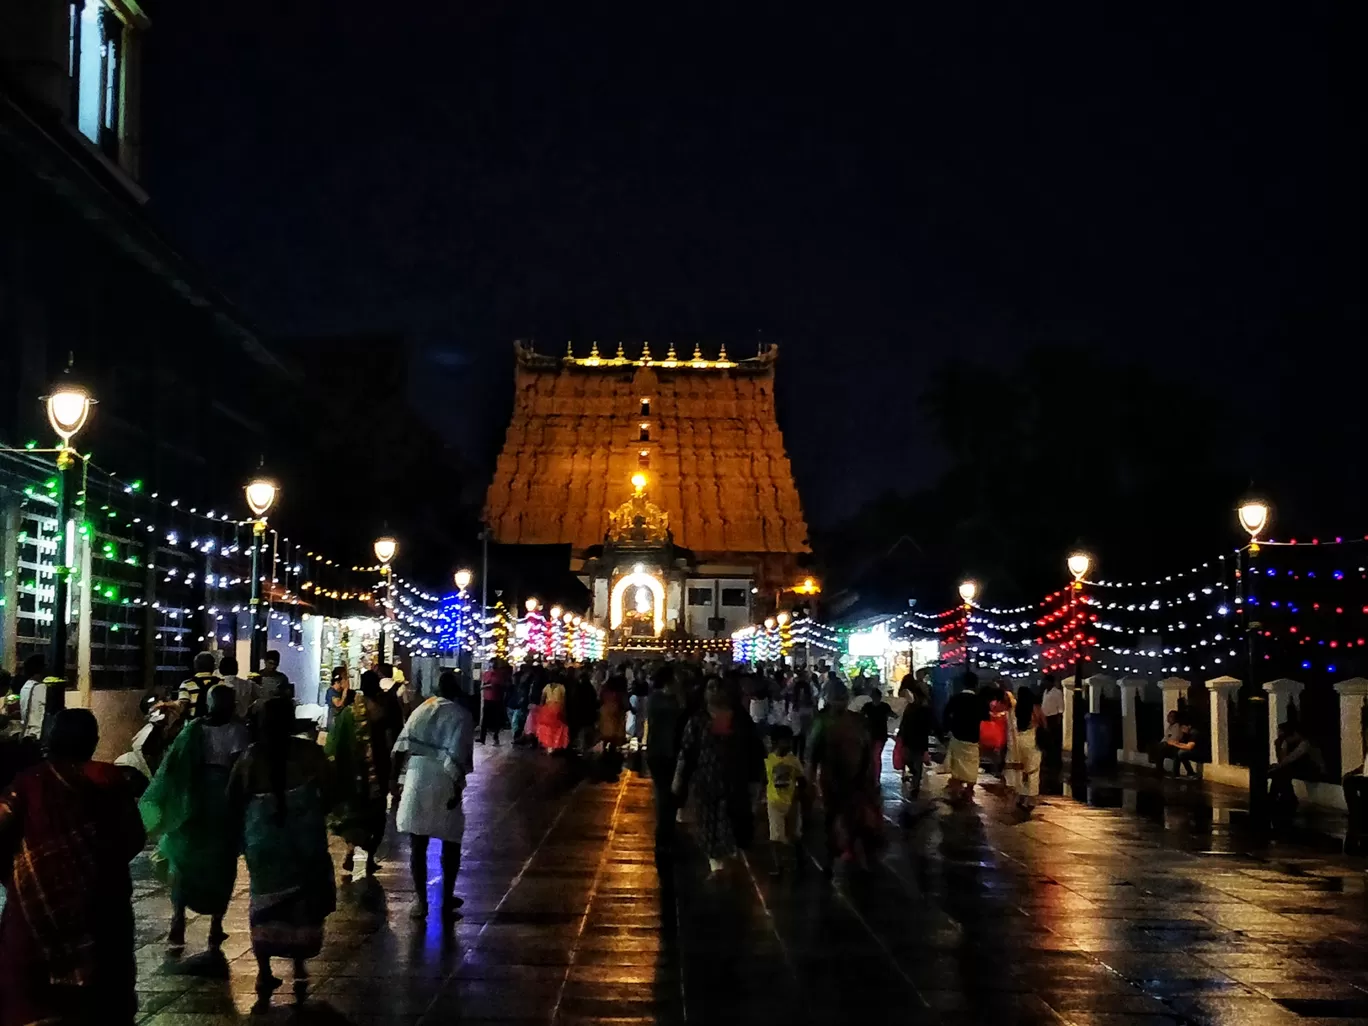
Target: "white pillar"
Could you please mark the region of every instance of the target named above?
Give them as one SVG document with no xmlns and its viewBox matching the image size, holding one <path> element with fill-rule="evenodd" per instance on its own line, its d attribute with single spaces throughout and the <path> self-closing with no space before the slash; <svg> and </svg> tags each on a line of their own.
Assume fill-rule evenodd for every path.
<svg viewBox="0 0 1368 1026">
<path fill-rule="evenodd" d="M 77 691 L 76 706 L 85 709 L 92 708 L 93 681 L 91 652 L 92 636 L 92 591 L 93 587 L 91 546 L 93 541 L 93 531 L 78 535 L 77 557 L 80 576 L 77 594 L 78 623 L 77 636 Z"/>
<path fill-rule="evenodd" d="M 1115 686 L 1115 679 L 1105 674 L 1094 674 L 1085 679 L 1085 684 L 1088 689 L 1089 711 L 1092 715 L 1102 712 L 1102 701 L 1107 692 Z"/>
<path fill-rule="evenodd" d="M 1335 684 L 1335 689 L 1339 695 L 1341 751 L 1341 776 L 1363 766 L 1365 757 L 1363 722 L 1362 717 L 1365 704 L 1368 700 L 1368 679 L 1359 677 L 1346 680 Z"/>
<path fill-rule="evenodd" d="M 1120 679 L 1119 683 L 1122 713 L 1122 761 L 1129 761 L 1127 757 L 1138 752 L 1137 704 L 1139 696 L 1148 682 L 1145 678 L 1127 676 Z"/>
<path fill-rule="evenodd" d="M 1229 700 L 1242 685 L 1241 680 L 1228 676 L 1222 676 L 1206 681 L 1210 701 L 1211 757 L 1212 765 L 1225 766 L 1231 765 L 1230 746 Z"/>
<path fill-rule="evenodd" d="M 1276 762 L 1277 757 L 1275 744 L 1278 726 L 1286 720 L 1289 707 L 1293 702 L 1298 702 L 1304 687 L 1303 682 L 1285 678 L 1281 678 L 1273 681 L 1266 682 L 1263 687 L 1268 694 L 1269 738 L 1269 756 L 1271 762 Z"/>
<path fill-rule="evenodd" d="M 1075 729 L 1074 718 L 1074 699 L 1078 688 L 1073 677 L 1069 677 L 1063 684 L 1064 697 L 1063 740 L 1062 746 L 1064 750 L 1072 751 L 1073 747 Z"/>
<path fill-rule="evenodd" d="M 1180 698 L 1186 697 L 1189 687 L 1189 683 L 1185 678 L 1169 677 L 1158 682 L 1162 694 L 1164 723 L 1166 728 L 1169 713 L 1178 711 Z"/>
</svg>

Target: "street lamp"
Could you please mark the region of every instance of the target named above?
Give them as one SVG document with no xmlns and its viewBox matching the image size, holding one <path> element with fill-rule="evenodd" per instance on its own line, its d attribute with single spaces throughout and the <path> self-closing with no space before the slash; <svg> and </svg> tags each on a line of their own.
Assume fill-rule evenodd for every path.
<svg viewBox="0 0 1368 1026">
<path fill-rule="evenodd" d="M 630 479 L 636 495 L 640 496 L 644 491 L 648 480 L 646 474 L 639 471 L 632 475 Z"/>
<path fill-rule="evenodd" d="M 455 571 L 454 580 L 456 586 L 460 592 L 464 593 L 470 584 L 473 578 L 472 572 L 466 568 Z"/>
<path fill-rule="evenodd" d="M 260 613 L 261 574 L 259 568 L 259 558 L 267 525 L 266 516 L 274 504 L 278 490 L 274 481 L 259 474 L 245 486 L 244 491 L 248 506 L 254 517 L 250 567 L 251 578 L 249 612 L 250 623 L 249 640 L 249 668 L 251 672 L 259 672 L 266 647 L 265 633 L 261 626 Z"/>
<path fill-rule="evenodd" d="M 1257 499 L 1250 499 L 1241 504 L 1238 508 L 1237 512 L 1240 525 L 1250 536 L 1250 543 L 1251 551 L 1258 552 L 1257 544 L 1259 535 L 1267 525 L 1269 514 L 1269 507 L 1267 503 Z"/>
<path fill-rule="evenodd" d="M 540 604 L 538 598 L 532 597 L 525 601 L 525 608 L 528 613 L 532 613 L 538 609 Z"/>
<path fill-rule="evenodd" d="M 70 382 L 63 382 L 44 399 L 50 424 L 54 430 L 62 438 L 62 448 L 66 449 L 72 437 L 81 430 L 88 418 L 91 408 L 95 401 L 84 387 Z"/>
<path fill-rule="evenodd" d="M 1080 550 L 1070 554 L 1067 559 L 1067 567 L 1074 580 L 1075 588 L 1080 590 L 1084 579 L 1091 567 L 1091 558 L 1087 553 Z"/>
<path fill-rule="evenodd" d="M 789 623 L 790 619 L 790 614 L 786 611 L 782 611 L 777 614 L 776 620 L 779 626 L 782 627 Z"/>
<path fill-rule="evenodd" d="M 1066 560 L 1067 569 L 1073 578 L 1071 608 L 1075 610 L 1070 622 L 1079 629 L 1075 635 L 1075 682 L 1072 713 L 1071 763 L 1073 776 L 1079 780 L 1086 778 L 1087 768 L 1085 739 L 1088 714 L 1088 705 L 1083 693 L 1083 661 L 1082 630 L 1086 625 L 1087 619 L 1076 612 L 1086 576 L 1091 568 L 1091 556 L 1080 549 L 1071 553 Z M 1080 727 L 1084 729 L 1080 738 Z"/>
<path fill-rule="evenodd" d="M 374 541 L 373 551 L 380 564 L 381 581 L 384 588 L 384 597 L 381 609 L 381 622 L 378 641 L 378 663 L 384 663 L 388 661 L 386 650 L 386 624 L 392 611 L 391 592 L 392 569 L 390 565 L 397 553 L 398 543 L 392 536 L 384 535 Z"/>
<path fill-rule="evenodd" d="M 85 388 L 68 380 L 64 380 L 43 399 L 51 426 L 61 439 L 58 449 L 56 463 L 58 469 L 57 516 L 60 541 L 55 560 L 53 611 L 53 626 L 50 642 L 49 674 L 56 678 L 65 678 L 70 577 L 76 553 L 76 523 L 71 513 L 72 503 L 78 484 L 73 475 L 76 460 L 80 456 L 70 445 L 71 439 L 83 428 L 95 400 Z"/>
<path fill-rule="evenodd" d="M 959 584 L 958 588 L 958 592 L 962 600 L 965 605 L 972 605 L 977 594 L 978 588 L 977 583 L 971 580 L 967 580 Z"/>
</svg>

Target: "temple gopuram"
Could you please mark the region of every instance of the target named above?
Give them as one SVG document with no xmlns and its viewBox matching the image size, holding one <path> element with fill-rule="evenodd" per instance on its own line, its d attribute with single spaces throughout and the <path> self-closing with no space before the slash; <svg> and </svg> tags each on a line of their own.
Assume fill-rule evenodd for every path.
<svg viewBox="0 0 1368 1026">
<path fill-rule="evenodd" d="M 587 356 L 538 354 L 529 343 L 516 343 L 515 407 L 483 513 L 493 539 L 504 544 L 569 545 L 572 568 L 592 593 L 591 619 L 610 630 L 617 647 L 668 647 L 672 639 L 722 639 L 770 611 L 776 595 L 801 579 L 800 556 L 809 552 L 807 528 L 775 415 L 774 378 L 777 349 L 770 345 L 752 359 L 706 358 L 697 345 L 689 358 L 680 358 L 672 344 L 662 357 L 645 345 L 631 357 L 620 344 L 614 356 L 601 356 L 596 343 Z"/>
</svg>

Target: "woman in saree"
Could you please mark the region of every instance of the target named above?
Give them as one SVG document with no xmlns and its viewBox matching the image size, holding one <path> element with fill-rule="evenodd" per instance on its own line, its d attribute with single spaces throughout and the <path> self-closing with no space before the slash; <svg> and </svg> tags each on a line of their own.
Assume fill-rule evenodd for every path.
<svg viewBox="0 0 1368 1026">
<path fill-rule="evenodd" d="M 327 740 L 326 754 L 332 763 L 338 798 L 330 820 L 331 830 L 349 845 L 342 864 L 343 873 L 350 874 L 354 868 L 354 849 L 360 846 L 367 854 L 366 876 L 373 877 L 379 864 L 376 854 L 383 837 L 387 815 L 386 807 L 391 781 L 391 749 L 401 725 L 395 722 L 376 672 L 367 670 L 361 677 L 361 695 L 339 713 Z"/>
<path fill-rule="evenodd" d="M 673 794 L 679 802 L 686 799 L 693 804 L 701 832 L 700 841 L 712 872 L 722 869 L 726 859 L 752 842 L 753 816 L 750 785 L 763 779 L 764 748 L 745 715 L 738 712 L 737 702 L 720 680 L 712 678 L 705 691 L 703 709 L 685 723 L 672 785 Z"/>
<path fill-rule="evenodd" d="M 177 947 L 185 944 L 186 909 L 212 917 L 208 940 L 210 950 L 218 950 L 226 936 L 222 923 L 236 880 L 240 838 L 229 818 L 227 787 L 231 768 L 248 746 L 248 729 L 235 718 L 236 696 L 231 687 L 220 684 L 209 690 L 206 716 L 189 721 L 168 750 L 139 805 L 143 823 L 149 837 L 160 836 L 157 850 L 162 864 L 169 870 L 174 910 L 167 944 Z"/>
<path fill-rule="evenodd" d="M 0 1026 L 40 1023 L 93 1023 L 126 1026 L 136 1018 L 134 933 L 129 862 L 140 852 L 145 839 L 137 808 L 122 772 L 111 764 L 91 761 L 99 739 L 95 717 L 85 708 L 60 711 L 54 719 L 47 760 L 21 771 L 0 801 L 0 849 L 15 854 L 5 885 L 7 901 L 0 919 Z"/>
<path fill-rule="evenodd" d="M 331 794 L 329 762 L 318 744 L 294 736 L 294 705 L 289 699 L 273 698 L 264 703 L 259 720 L 261 737 L 235 765 L 230 778 L 229 795 L 235 821 L 241 828 L 250 880 L 250 923 L 252 947 L 259 967 L 256 988 L 259 1008 L 264 1008 L 281 981 L 271 971 L 272 956 L 293 960 L 295 994 L 300 1001 L 306 995 L 308 972 L 305 960 L 319 955 L 323 938 L 323 923 L 335 907 L 336 894 L 325 816 Z"/>
<path fill-rule="evenodd" d="M 547 751 L 552 753 L 570 747 L 570 734 L 565 715 L 565 709 L 567 693 L 559 673 L 547 683 L 543 691 L 537 717 L 536 732 L 538 740 Z"/>
</svg>

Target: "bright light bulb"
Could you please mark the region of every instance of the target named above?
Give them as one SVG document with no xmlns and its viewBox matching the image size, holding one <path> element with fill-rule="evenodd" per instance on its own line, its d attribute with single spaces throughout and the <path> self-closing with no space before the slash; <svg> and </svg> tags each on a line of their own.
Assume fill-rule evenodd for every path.
<svg viewBox="0 0 1368 1026">
<path fill-rule="evenodd" d="M 958 587 L 958 593 L 965 604 L 972 604 L 977 594 L 977 584 L 972 579 L 961 583 Z"/>
<path fill-rule="evenodd" d="M 539 606 L 539 600 L 534 597 L 526 600 L 525 607 L 529 613 L 537 610 Z"/>
<path fill-rule="evenodd" d="M 1088 572 L 1091 565 L 1091 559 L 1085 552 L 1075 552 L 1067 558 L 1067 568 L 1076 581 L 1081 581 Z"/>
<path fill-rule="evenodd" d="M 259 477 L 251 481 L 245 488 L 245 492 L 248 505 L 254 515 L 258 517 L 263 517 L 273 505 L 276 497 L 277 487 L 273 481 L 264 477 Z"/>
<path fill-rule="evenodd" d="M 764 626 L 769 630 L 775 629 L 776 622 L 773 617 L 767 617 L 764 622 Z"/>
<path fill-rule="evenodd" d="M 64 443 L 69 441 L 82 427 L 88 417 L 93 400 L 87 390 L 80 386 L 71 384 L 64 384 L 56 389 L 46 399 L 47 411 L 50 423 L 56 433 L 62 438 Z"/>
<path fill-rule="evenodd" d="M 1267 524 L 1269 509 L 1268 505 L 1261 501 L 1254 500 L 1243 503 L 1238 509 L 1238 517 L 1241 525 L 1250 535 L 1253 540 L 1258 536 Z"/>
<path fill-rule="evenodd" d="M 376 540 L 374 544 L 374 554 L 381 564 L 388 564 L 395 556 L 397 552 L 397 542 L 394 538 L 387 536 Z"/>
<path fill-rule="evenodd" d="M 563 611 L 559 605 L 551 607 L 549 614 L 552 620 L 559 620 Z"/>
<path fill-rule="evenodd" d="M 471 571 L 467 569 L 459 569 L 454 576 L 454 580 L 458 590 L 463 591 L 470 585 L 473 576 Z"/>
<path fill-rule="evenodd" d="M 647 483 L 647 478 L 644 473 L 636 472 L 630 479 L 635 491 L 639 494 L 643 491 Z"/>
<path fill-rule="evenodd" d="M 790 619 L 790 614 L 786 611 L 781 611 L 776 618 L 778 625 L 782 627 L 788 623 Z"/>
</svg>

